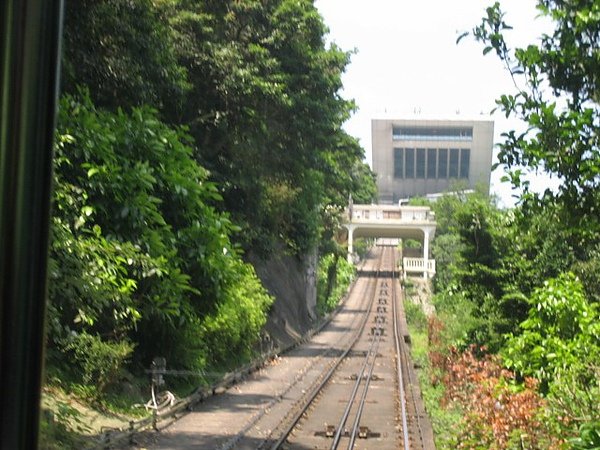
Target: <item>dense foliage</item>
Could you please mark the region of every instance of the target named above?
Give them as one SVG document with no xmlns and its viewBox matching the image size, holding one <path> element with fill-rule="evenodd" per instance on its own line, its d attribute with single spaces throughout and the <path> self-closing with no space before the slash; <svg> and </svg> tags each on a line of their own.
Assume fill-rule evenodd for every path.
<svg viewBox="0 0 600 450">
<path fill-rule="evenodd" d="M 598 303 L 586 293 L 594 288 L 595 276 L 579 279 L 572 272 L 587 273 L 582 267 L 596 266 L 596 260 L 578 260 L 574 249 L 560 239 L 562 224 L 547 220 L 552 211 L 548 208 L 526 217 L 522 207 L 511 210 L 500 210 L 485 195 L 473 194 L 468 196 L 446 197 L 434 204 L 439 227 L 433 250 L 438 270 L 435 280 L 436 317 L 429 320 L 429 370 L 434 383 L 444 386 L 445 394 L 437 397 L 439 401 L 446 397 L 446 406 L 451 409 L 461 406 L 463 413 L 462 428 L 454 430 L 460 434 L 439 445 L 443 448 L 453 448 L 461 441 L 468 448 L 516 448 L 526 444 L 536 448 L 560 448 L 568 437 L 577 435 L 579 427 L 594 426 L 600 416 L 596 398 L 600 392 L 598 383 L 600 342 Z M 511 415 L 510 427 L 503 431 L 503 415 L 509 406 L 519 412 Z M 528 431 L 527 420 L 537 421 L 536 435 Z M 433 421 L 448 427 L 444 411 Z M 493 414 L 481 405 L 497 405 L 503 406 Z M 465 440 L 465 436 L 480 436 L 473 440 Z M 468 377 L 476 377 L 478 381 L 475 385 Z M 476 446 L 477 439 L 488 444 Z M 522 224 L 537 224 L 534 229 Z M 523 423 L 516 418 L 523 413 Z M 469 391 L 478 383 L 477 391 Z M 480 363 L 483 372 L 476 372 Z"/>
<path fill-rule="evenodd" d="M 438 318 L 430 318 L 430 367 L 434 383 L 443 387 L 447 408 L 462 410 L 461 426 L 448 434 L 453 437 L 441 444 L 451 448 L 598 448 L 600 441 L 599 376 L 600 341 L 598 295 L 598 187 L 600 168 L 598 137 L 600 115 L 597 72 L 600 59 L 600 5 L 594 0 L 568 1 L 538 0 L 539 13 L 553 20 L 554 31 L 542 37 L 539 45 L 511 50 L 503 32 L 510 29 L 498 3 L 488 8 L 481 24 L 473 30 L 474 37 L 485 43 L 484 54 L 494 51 L 506 65 L 515 83 L 516 93 L 503 95 L 497 102 L 499 109 L 528 123 L 525 133 L 507 132 L 500 146 L 499 160 L 506 172 L 506 179 L 521 190 L 519 205 L 511 210 L 499 210 L 492 201 L 480 195 L 443 198 L 435 207 L 439 230 L 433 250 L 438 263 L 435 301 Z M 530 190 L 524 174 L 538 171 L 554 176 L 559 182 L 558 189 L 537 194 Z M 459 348 L 448 352 L 448 342 Z"/>
<path fill-rule="evenodd" d="M 525 208 L 555 207 L 571 241 L 583 244 L 596 242 L 599 226 L 597 219 L 600 163 L 599 131 L 600 121 L 600 89 L 598 75 L 600 64 L 600 6 L 595 0 L 580 0 L 572 2 L 553 0 L 538 0 L 537 5 L 540 14 L 552 20 L 554 27 L 551 33 L 543 35 L 539 45 L 532 44 L 525 48 L 511 49 L 503 33 L 511 28 L 504 20 L 504 15 L 498 3 L 487 9 L 487 14 L 480 25 L 474 29 L 474 37 L 486 45 L 484 52 L 495 51 L 515 81 L 516 93 L 502 96 L 497 102 L 498 108 L 508 116 L 518 117 L 529 125 L 524 133 L 507 132 L 500 147 L 499 161 L 506 169 L 506 178 L 515 186 L 523 189 L 522 200 Z M 548 188 L 541 196 L 531 191 L 523 174 L 538 170 L 553 175 L 560 185 L 555 193 Z"/>
<path fill-rule="evenodd" d="M 357 191 L 355 197 L 370 201 L 375 193 L 372 172 L 362 160 L 363 149 L 340 128 L 355 106 L 340 97 L 341 77 L 350 55 L 334 46 L 325 46 L 326 27 L 311 1 L 282 0 L 202 1 L 173 0 L 132 2 L 121 0 L 102 2 L 87 0 L 69 4 L 66 16 L 65 91 L 74 94 L 80 85 L 87 85 L 94 103 L 111 108 L 137 106 L 147 103 L 158 109 L 163 121 L 186 126 L 195 143 L 194 158 L 209 171 L 223 198 L 215 207 L 231 214 L 232 220 L 244 229 L 236 238 L 245 248 L 266 257 L 282 239 L 293 253 L 302 253 L 318 244 L 329 214 L 337 214 L 351 192 Z"/>
<path fill-rule="evenodd" d="M 97 109 L 84 97 L 64 97 L 61 103 L 55 162 L 55 210 L 52 229 L 49 335 L 51 349 L 71 354 L 86 383 L 94 384 L 101 391 L 109 381 L 116 379 L 120 364 L 135 350 L 135 360 L 146 367 L 155 355 L 184 356 L 177 362 L 198 369 L 228 361 L 230 351 L 242 357 L 248 355 L 265 321 L 265 313 L 272 300 L 265 292 L 251 267 L 242 262 L 238 251 L 228 237 L 235 229 L 229 218 L 208 205 L 218 199 L 216 188 L 207 178 L 207 173 L 193 159 L 188 136 L 180 130 L 173 130 L 158 121 L 155 112 L 147 108 L 135 108 L 131 114 L 106 112 Z M 215 323 L 235 323 L 235 332 L 219 326 Z M 211 344 L 221 340 L 225 348 Z"/>
<path fill-rule="evenodd" d="M 140 375 L 155 356 L 166 356 L 169 368 L 220 371 L 251 357 L 272 301 L 251 266 L 243 261 L 245 253 L 267 257 L 280 248 L 299 257 L 320 247 L 319 253 L 342 253 L 334 240 L 342 209 L 350 195 L 367 203 L 376 192 L 372 171 L 362 160 L 364 150 L 340 128 L 355 106 L 340 96 L 341 76 L 351 55 L 325 43 L 326 28 L 311 0 L 230 1 L 146 0 L 85 0 L 66 2 L 62 92 L 55 150 L 55 183 L 50 270 L 48 338 L 49 367 L 54 374 L 83 384 L 96 399 L 122 376 L 125 361 Z"/>
<path fill-rule="evenodd" d="M 320 314 L 331 312 L 337 305 L 341 298 L 347 291 L 356 273 L 356 270 L 353 264 L 348 262 L 344 257 L 340 257 L 339 254 L 328 254 L 322 258 L 317 275 L 317 309 Z"/>
</svg>

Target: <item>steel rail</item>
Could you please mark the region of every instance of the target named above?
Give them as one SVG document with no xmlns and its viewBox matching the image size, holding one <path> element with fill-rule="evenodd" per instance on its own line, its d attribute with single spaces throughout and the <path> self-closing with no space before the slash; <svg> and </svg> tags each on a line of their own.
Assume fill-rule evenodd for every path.
<svg viewBox="0 0 600 450">
<path fill-rule="evenodd" d="M 359 374 L 343 415 L 341 419 L 332 443 L 330 450 L 337 449 L 341 439 L 341 435 L 350 412 L 355 403 L 357 393 L 362 381 L 365 370 L 368 366 L 368 372 L 360 399 L 358 403 L 356 416 L 351 429 L 350 438 L 348 449 L 352 449 L 355 441 L 365 403 L 377 356 L 378 347 L 381 340 L 381 333 L 377 332 L 372 341 Z M 381 270 L 376 271 L 376 286 L 380 276 Z M 385 248 L 382 250 L 381 261 L 385 260 Z M 377 318 L 382 317 L 382 315 L 379 311 L 376 316 Z"/>
<path fill-rule="evenodd" d="M 369 357 L 373 354 L 373 350 L 376 346 L 376 341 L 378 345 L 379 339 L 373 339 L 367 352 L 359 373 L 357 374 L 357 378 L 350 396 L 338 425 L 330 450 L 335 450 L 339 443 L 345 425 L 355 400 L 362 381 L 365 371 L 369 366 L 369 373 L 372 373 L 372 369 L 374 365 L 375 358 L 372 358 L 372 364 L 369 364 Z M 375 357 L 376 355 L 377 350 L 375 348 Z M 353 427 L 353 433 L 355 430 Z"/>
<path fill-rule="evenodd" d="M 421 426 L 421 422 L 418 415 L 418 408 L 416 402 L 416 397 L 414 394 L 413 384 L 414 384 L 411 376 L 411 372 L 407 369 L 407 376 L 409 380 L 409 383 L 411 387 L 411 398 L 414 410 L 415 410 L 415 420 L 419 433 L 419 438 L 423 447 L 424 447 L 424 439 L 423 431 Z M 403 352 L 403 357 L 405 361 L 406 366 L 408 367 L 408 359 L 405 352 Z M 404 289 L 405 295 L 412 299 L 412 296 L 408 295 Z"/>
<path fill-rule="evenodd" d="M 301 375 L 297 376 L 292 383 L 291 383 L 264 407 L 260 410 L 258 414 L 243 427 L 243 429 L 232 438 L 219 447 L 219 450 L 230 450 L 234 448 L 244 436 L 262 417 L 266 415 L 271 408 L 277 403 L 281 401 L 284 397 L 309 371 L 318 361 L 334 353 L 332 348 L 329 348 L 321 353 L 317 358 L 313 358 L 313 361 L 303 370 Z M 268 438 L 267 436 L 256 449 L 259 450 L 263 448 Z M 342 354 L 339 358 L 343 359 L 346 354 Z M 351 349 L 354 341 L 349 344 Z M 366 291 L 369 289 L 363 289 Z"/>
<path fill-rule="evenodd" d="M 361 398 L 359 402 L 357 411 L 353 425 L 348 446 L 347 447 L 348 450 L 352 450 L 356 441 L 357 431 L 359 430 L 360 422 L 366 401 L 366 398 L 374 370 L 378 350 L 381 339 L 381 334 L 379 331 L 373 340 L 376 344 L 375 348 L 374 357 L 370 366 L 369 372 L 366 379 Z M 392 250 L 392 269 L 393 269 L 394 259 Z M 376 317 L 382 317 L 381 313 L 378 313 Z M 385 247 L 382 251 L 382 256 L 385 251 Z M 392 271 L 392 282 L 393 280 L 393 270 Z"/>
<path fill-rule="evenodd" d="M 356 399 L 357 392 L 362 382 L 364 372 L 367 367 L 369 367 L 368 381 L 365 379 L 365 386 L 358 405 L 358 412 L 352 427 L 351 438 L 352 443 L 358 427 L 357 417 L 359 419 L 366 399 L 366 395 L 375 363 L 379 341 L 380 341 L 380 335 L 378 332 L 371 342 L 370 346 L 361 369 L 360 374 L 357 375 L 357 379 L 353 390 L 347 403 L 345 410 L 335 434 L 330 450 L 334 450 L 338 447 L 345 424 Z M 375 279 L 376 287 L 381 270 L 377 270 Z M 385 249 L 382 249 L 381 261 L 384 261 Z M 371 363 L 369 364 L 370 357 L 373 353 L 373 348 L 375 348 L 374 356 Z M 379 312 L 376 317 L 381 317 Z"/>
<path fill-rule="evenodd" d="M 333 348 L 325 350 L 311 361 L 309 365 L 303 369 L 285 389 L 274 396 L 274 398 L 259 410 L 236 435 L 229 439 L 219 447 L 219 450 L 230 450 L 236 447 L 239 442 L 244 438 L 245 434 L 263 418 L 270 410 L 276 404 L 282 401 L 287 393 L 297 385 L 318 362 L 334 353 Z M 272 430 L 269 436 L 265 437 L 262 441 L 255 449 L 260 450 L 264 448 L 267 441 L 272 434 Z M 319 332 L 329 323 L 331 318 L 318 327 L 315 334 Z M 368 292 L 369 285 L 362 290 Z M 353 282 L 349 289 L 351 290 L 355 284 Z M 286 414 L 281 422 L 285 422 Z"/>
<path fill-rule="evenodd" d="M 277 450 L 282 446 L 307 410 L 331 378 L 342 362 L 350 352 L 362 334 L 368 321 L 368 314 L 365 314 L 358 331 L 348 346 L 332 366 L 325 376 L 313 390 L 305 403 L 292 418 L 287 428 L 278 439 L 270 448 L 270 450 Z M 373 290 L 376 291 L 378 275 L 382 264 L 384 252 L 382 252 L 378 264 L 377 275 L 373 283 Z M 371 311 L 375 298 L 374 291 L 368 306 L 368 310 Z"/>
<path fill-rule="evenodd" d="M 366 398 L 368 390 L 372 377 L 378 350 L 379 344 L 381 340 L 381 334 L 377 333 L 377 343 L 375 349 L 374 356 L 372 362 L 370 366 L 369 372 L 365 381 L 365 385 L 363 391 L 359 404 L 356 416 L 353 425 L 349 443 L 348 450 L 353 449 L 356 438 L 357 432 L 359 428 L 363 410 L 366 402 Z"/>
<path fill-rule="evenodd" d="M 396 302 L 397 302 L 396 289 L 393 275 L 394 271 L 392 271 L 392 302 L 395 346 L 397 358 L 397 370 L 399 390 L 401 410 L 401 419 L 402 425 L 404 450 L 410 450 L 409 432 L 407 424 L 406 401 L 402 370 L 402 355 L 400 343 L 397 315 L 397 311 Z"/>
</svg>

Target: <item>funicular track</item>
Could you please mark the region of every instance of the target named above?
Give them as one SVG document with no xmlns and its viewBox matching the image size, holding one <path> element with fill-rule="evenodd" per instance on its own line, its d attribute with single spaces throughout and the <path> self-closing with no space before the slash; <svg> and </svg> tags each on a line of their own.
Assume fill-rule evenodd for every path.
<svg viewBox="0 0 600 450">
<path fill-rule="evenodd" d="M 374 286 L 368 309 L 360 328 L 351 343 L 328 373 L 314 389 L 308 401 L 299 409 L 278 440 L 269 446 L 273 449 L 353 449 L 358 448 L 381 449 L 432 449 L 433 445 L 424 434 L 421 422 L 424 416 L 422 407 L 419 403 L 418 385 L 410 365 L 410 358 L 406 344 L 409 340 L 400 300 L 399 285 L 395 268 L 395 249 L 383 247 L 377 268 L 368 272 L 367 277 L 372 278 Z"/>
<path fill-rule="evenodd" d="M 391 247 L 378 248 L 369 260 L 350 295 L 350 305 L 346 305 L 331 323 L 308 344 L 283 357 L 287 361 L 277 368 L 284 370 L 284 364 L 306 362 L 278 375 L 259 374 L 258 378 L 271 378 L 270 389 L 273 390 L 273 383 L 285 379 L 285 383 L 262 404 L 244 407 L 253 412 L 241 420 L 231 417 L 220 421 L 233 429 L 233 434 L 206 430 L 192 437 L 192 430 L 199 432 L 198 424 L 210 417 L 202 414 L 202 410 L 210 411 L 211 416 L 222 411 L 233 410 L 232 404 L 223 403 L 218 397 L 198 407 L 198 418 L 188 417 L 186 426 L 176 424 L 148 448 L 188 448 L 179 442 L 183 438 L 194 444 L 190 448 L 239 449 L 243 450 L 268 449 L 305 450 L 314 449 L 434 449 L 430 428 L 421 425 L 424 414 L 407 346 L 409 340 L 401 301 L 402 293 L 395 268 L 395 249 Z M 239 389 L 245 395 L 255 388 L 242 384 Z"/>
<path fill-rule="evenodd" d="M 289 382 L 288 386 L 249 420 L 237 434 L 218 446 L 218 450 L 245 449 L 253 449 L 257 450 L 287 448 L 286 440 L 298 422 L 333 375 L 339 366 L 353 351 L 356 342 L 368 324 L 368 314 L 355 314 L 348 328 L 352 330 L 358 330 L 353 333 L 345 333 L 335 347 L 328 344 L 324 350 L 313 356 L 309 364 Z M 302 394 L 283 414 L 274 426 L 259 439 L 251 431 L 267 427 L 261 423 L 265 417 L 277 409 L 281 400 L 287 396 L 293 397 L 293 390 L 301 390 Z M 355 286 L 359 291 L 360 300 L 357 312 L 370 311 L 373 307 L 377 282 L 377 277 L 370 279 L 360 287 Z M 374 264 L 376 273 L 382 268 L 383 252 Z M 320 373 L 311 378 L 311 371 Z"/>
</svg>

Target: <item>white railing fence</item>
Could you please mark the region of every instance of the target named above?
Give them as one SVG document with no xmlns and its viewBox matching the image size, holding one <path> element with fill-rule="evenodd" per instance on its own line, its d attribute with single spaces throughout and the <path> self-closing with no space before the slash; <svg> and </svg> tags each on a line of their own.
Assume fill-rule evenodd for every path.
<svg viewBox="0 0 600 450">
<path fill-rule="evenodd" d="M 425 260 L 422 258 L 408 258 L 404 257 L 403 260 L 403 270 L 406 275 L 409 272 L 414 272 L 427 273 L 430 277 L 435 273 L 436 269 L 435 260 L 431 259 L 427 260 L 427 267 L 425 267 Z"/>
<path fill-rule="evenodd" d="M 355 221 L 387 221 L 414 222 L 418 221 L 435 222 L 435 216 L 434 212 L 422 207 L 391 207 L 387 208 L 363 206 L 364 205 L 355 205 L 352 210 L 352 217 L 350 218 L 350 212 L 347 208 L 344 215 L 346 220 Z"/>
</svg>

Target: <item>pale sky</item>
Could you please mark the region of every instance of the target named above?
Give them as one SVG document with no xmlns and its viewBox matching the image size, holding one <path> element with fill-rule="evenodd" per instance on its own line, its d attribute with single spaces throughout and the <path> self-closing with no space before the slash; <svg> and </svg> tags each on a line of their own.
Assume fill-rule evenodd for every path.
<svg viewBox="0 0 600 450">
<path fill-rule="evenodd" d="M 487 6 L 494 1 L 462 0 L 369 0 L 316 0 L 315 3 L 330 30 L 329 39 L 345 51 L 356 49 L 345 75 L 343 97 L 355 99 L 359 109 L 345 125 L 346 131 L 359 139 L 366 152 L 366 159 L 371 164 L 371 118 L 490 119 L 489 113 L 495 106 L 494 100 L 504 93 L 509 93 L 515 90 L 509 75 L 495 54 L 482 55 L 483 46 L 466 37 L 457 45 L 456 40 L 459 35 L 479 24 Z M 535 0 L 501 0 L 502 7 L 506 14 L 506 22 L 515 28 L 508 36 L 511 46 L 525 46 L 530 43 L 536 43 L 544 28 L 544 23 L 536 17 Z M 492 173 L 492 192 L 498 194 L 505 205 L 512 204 L 510 187 L 499 182 L 503 172 L 499 169 Z M 522 125 L 515 121 L 506 120 L 502 114 L 496 114 L 493 118 L 495 122 L 495 143 L 500 141 L 500 133 Z M 531 183 L 541 188 L 548 184 L 547 179 L 539 177 Z"/>
</svg>

